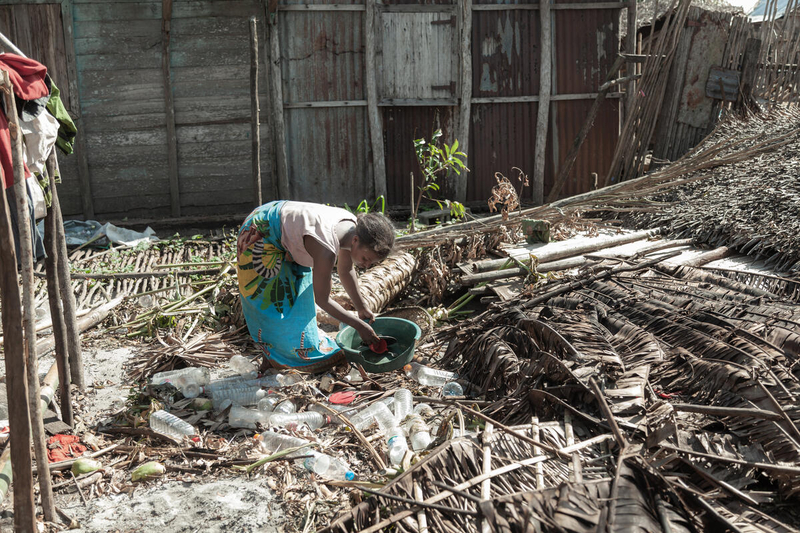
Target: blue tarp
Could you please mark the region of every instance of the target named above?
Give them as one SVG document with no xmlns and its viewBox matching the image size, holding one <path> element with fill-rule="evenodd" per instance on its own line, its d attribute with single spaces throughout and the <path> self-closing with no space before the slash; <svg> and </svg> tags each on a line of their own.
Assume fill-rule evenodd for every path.
<svg viewBox="0 0 800 533">
<path fill-rule="evenodd" d="M 767 17 L 768 13 L 766 12 L 768 5 L 768 0 L 759 0 L 755 7 L 753 9 L 748 15 L 752 22 L 761 22 Z M 776 13 L 776 18 L 782 17 L 786 10 L 789 0 L 777 0 Z"/>
</svg>

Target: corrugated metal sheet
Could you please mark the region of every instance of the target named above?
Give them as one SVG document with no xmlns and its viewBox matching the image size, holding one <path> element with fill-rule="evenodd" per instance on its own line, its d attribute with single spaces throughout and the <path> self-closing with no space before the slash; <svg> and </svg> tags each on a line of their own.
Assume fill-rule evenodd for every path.
<svg viewBox="0 0 800 533">
<path fill-rule="evenodd" d="M 372 198 L 374 187 L 371 169 L 366 107 L 358 106 L 285 110 L 288 167 L 291 189 L 296 198 L 314 201 L 356 204 L 363 198 Z M 365 100 L 364 81 L 363 29 L 361 12 L 310 12 L 286 12 L 279 15 L 282 61 L 283 93 L 285 103 Z"/>
<path fill-rule="evenodd" d="M 555 49 L 553 93 L 557 95 L 594 93 L 604 81 L 619 49 L 619 43 L 615 37 L 618 33 L 619 10 L 609 9 L 597 10 L 554 10 L 553 36 Z M 580 151 L 567 182 L 560 193 L 565 197 L 588 191 L 593 187 L 592 172 L 604 177 L 610 164 L 619 131 L 619 100 L 607 99 L 603 103 L 592 128 Z M 584 122 L 593 102 L 589 99 L 553 102 L 551 109 L 551 128 L 554 123 L 556 130 L 554 137 L 557 141 L 553 147 L 552 157 L 562 162 Z M 545 177 L 545 195 L 549 190 L 553 179 L 551 174 Z M 557 0 L 557 3 L 567 3 L 567 0 Z"/>
<path fill-rule="evenodd" d="M 430 139 L 432 134 L 437 128 L 441 128 L 445 139 L 452 139 L 453 121 L 457 107 L 381 107 L 383 117 L 387 182 L 387 201 L 393 205 L 410 205 L 410 172 L 414 173 L 418 186 L 421 182 L 421 175 L 413 145 L 414 139 L 423 138 Z"/>
</svg>

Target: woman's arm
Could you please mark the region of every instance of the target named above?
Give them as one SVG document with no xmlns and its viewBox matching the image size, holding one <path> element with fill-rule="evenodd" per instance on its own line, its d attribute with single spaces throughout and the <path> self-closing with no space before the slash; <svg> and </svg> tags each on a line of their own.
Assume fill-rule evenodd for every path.
<svg viewBox="0 0 800 533">
<path fill-rule="evenodd" d="M 350 252 L 347 250 L 342 249 L 339 255 L 337 269 L 341 283 L 353 303 L 360 319 L 374 321 L 374 314 L 364 301 L 360 291 L 354 266 Z"/>
<path fill-rule="evenodd" d="M 313 280 L 313 287 L 316 304 L 334 318 L 356 329 L 364 342 L 370 344 L 379 340 L 371 326 L 343 308 L 330 297 L 332 284 L 331 277 L 336 256 L 312 237 L 305 235 L 304 240 L 305 249 L 314 260 L 314 266 L 312 270 Z"/>
</svg>

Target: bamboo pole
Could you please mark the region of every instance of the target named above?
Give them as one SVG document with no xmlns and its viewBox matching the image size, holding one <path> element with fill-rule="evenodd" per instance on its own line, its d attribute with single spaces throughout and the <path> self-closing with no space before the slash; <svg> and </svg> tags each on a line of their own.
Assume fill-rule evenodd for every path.
<svg viewBox="0 0 800 533">
<path fill-rule="evenodd" d="M 263 201 L 262 192 L 260 150 L 261 152 L 260 121 L 258 75 L 258 26 L 256 17 L 252 16 L 249 21 L 250 35 L 250 81 L 251 103 L 251 125 L 252 147 L 251 159 L 252 171 L 254 203 L 255 207 L 262 205 Z"/>
<path fill-rule="evenodd" d="M 57 263 L 59 290 L 66 327 L 68 347 L 70 376 L 71 381 L 80 391 L 85 388 L 84 372 L 79 327 L 78 329 L 76 303 L 71 281 L 68 262 L 68 255 L 62 215 L 57 187 L 54 183 L 51 188 L 52 200 L 51 208 L 56 216 L 56 240 L 61 260 Z M 58 170 L 58 165 L 55 153 L 51 153 L 47 161 L 48 173 L 55 176 Z"/>
<path fill-rule="evenodd" d="M 37 464 L 46 464 L 48 460 L 41 406 L 36 347 L 35 315 L 34 306 L 35 290 L 33 272 L 33 239 L 25 173 L 21 131 L 18 124 L 15 99 L 11 91 L 4 91 L 5 109 L 11 141 L 12 160 L 14 169 L 14 185 L 21 269 L 23 292 L 23 302 L 22 315 L 24 327 L 24 349 L 27 354 L 26 366 L 28 385 L 28 396 L 34 452 Z M 41 503 L 45 519 L 51 522 L 55 520 L 55 511 L 50 476 L 39 476 Z M 9 74 L 5 73 L 4 78 Z"/>
<path fill-rule="evenodd" d="M 45 222 L 45 245 L 47 256 L 45 260 L 47 289 L 51 315 L 56 364 L 60 386 L 59 391 L 60 395 L 63 421 L 68 425 L 73 426 L 73 415 L 70 394 L 70 382 L 68 344 L 65 319 L 62 309 L 62 298 L 60 293 L 58 264 L 60 260 L 65 260 L 60 255 L 57 242 L 57 216 L 51 203 Z M 48 164 L 48 169 L 50 188 L 54 191 L 55 181 L 51 169 L 51 165 Z"/>
<path fill-rule="evenodd" d="M 627 24 L 626 43 L 625 47 L 628 54 L 637 54 L 636 48 L 637 24 L 637 0 L 628 0 L 627 11 Z M 634 102 L 634 96 L 636 93 L 636 82 L 632 81 L 628 83 L 625 105 L 628 112 L 632 109 Z M 635 74 L 636 64 L 632 62 L 628 62 L 626 75 L 629 76 Z M 655 26 L 655 18 L 651 24 Z"/>
<path fill-rule="evenodd" d="M 504 269 L 462 276 L 460 279 L 462 285 L 468 286 L 519 276 L 525 276 L 531 271 L 527 268 L 508 268 Z M 581 255 L 576 257 L 541 264 L 536 267 L 535 271 L 541 273 L 578 268 L 590 261 Z"/>
<path fill-rule="evenodd" d="M 492 470 L 492 452 L 491 442 L 493 435 L 493 426 L 491 422 L 487 422 L 483 434 L 483 448 L 482 473 L 486 474 Z M 481 482 L 481 499 L 487 502 L 491 497 L 491 478 L 488 477 Z M 481 520 L 481 533 L 489 533 L 492 529 L 488 521 L 484 517 Z"/>
<path fill-rule="evenodd" d="M 540 0 L 540 65 L 539 100 L 538 104 L 533 178 L 532 191 L 534 204 L 541 205 L 544 200 L 544 186 L 545 152 L 547 141 L 552 75 L 552 58 L 551 51 L 553 46 L 551 32 L 550 0 Z"/>
<path fill-rule="evenodd" d="M 2 298 L 2 322 L 5 339 L 4 348 L 9 415 L 9 423 L 11 430 L 11 451 L 12 473 L 14 480 L 14 521 L 15 531 L 28 532 L 35 531 L 35 510 L 33 492 L 33 478 L 31 468 L 32 458 L 30 446 L 30 435 L 31 429 L 28 400 L 28 386 L 26 372 L 26 354 L 24 346 L 19 284 L 16 269 L 17 261 L 11 227 L 10 212 L 4 185 L 0 185 L 2 197 L 0 201 L 0 265 L 2 265 L 2 276 L 0 280 L 0 298 Z M 12 90 L 7 71 L 2 71 L 0 81 L 6 100 L 14 101 L 10 94 Z"/>
</svg>

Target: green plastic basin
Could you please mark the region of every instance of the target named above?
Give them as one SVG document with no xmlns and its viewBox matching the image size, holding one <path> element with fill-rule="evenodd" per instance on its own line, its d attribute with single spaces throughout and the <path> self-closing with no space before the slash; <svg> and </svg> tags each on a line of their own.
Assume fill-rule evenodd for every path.
<svg viewBox="0 0 800 533">
<path fill-rule="evenodd" d="M 401 318 L 391 317 L 378 317 L 371 325 L 378 336 L 394 337 L 398 342 L 389 346 L 389 352 L 382 354 L 376 354 L 370 350 L 364 350 L 361 339 L 356 330 L 350 326 L 346 326 L 337 334 L 336 341 L 344 352 L 348 361 L 362 365 L 366 371 L 374 373 L 387 372 L 401 368 L 410 362 L 413 358 L 416 342 L 421 336 L 421 328 L 413 322 Z"/>
</svg>

